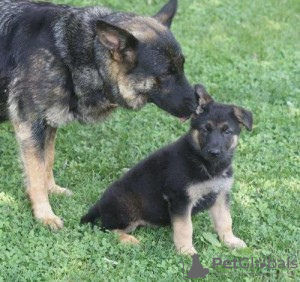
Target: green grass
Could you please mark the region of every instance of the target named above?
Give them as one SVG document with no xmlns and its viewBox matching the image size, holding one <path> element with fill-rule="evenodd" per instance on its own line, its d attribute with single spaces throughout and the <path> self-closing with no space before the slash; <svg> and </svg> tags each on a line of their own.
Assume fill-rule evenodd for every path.
<svg viewBox="0 0 300 282">
<path fill-rule="evenodd" d="M 191 82 L 204 84 L 218 101 L 234 103 L 253 110 L 255 120 L 254 132 L 242 134 L 235 162 L 235 183 L 232 193 L 232 210 L 235 233 L 247 243 L 249 248 L 241 252 L 231 251 L 217 243 L 207 213 L 200 214 L 193 219 L 194 229 L 194 240 L 202 265 L 211 269 L 206 281 L 300 281 L 300 229 L 300 183 L 299 174 L 300 160 L 299 151 L 300 129 L 300 68 L 299 0 L 246 0 L 181 0 L 178 15 L 174 23 L 173 30 L 186 55 L 186 71 Z M 182 259 L 174 250 L 170 228 L 151 229 L 146 227 L 133 233 L 142 241 L 139 247 L 120 246 L 114 234 L 100 232 L 78 224 L 80 217 L 112 181 L 116 180 L 125 168 L 129 168 L 158 148 L 173 141 L 187 131 L 188 124 L 181 125 L 177 120 L 153 106 L 146 106 L 141 112 L 118 110 L 104 123 L 92 126 L 69 125 L 59 130 L 55 168 L 56 181 L 61 185 L 71 188 L 74 192 L 74 197 L 51 197 L 51 203 L 56 213 L 65 219 L 65 228 L 54 234 L 33 220 L 29 204 L 26 198 L 18 156 L 18 151 L 12 127 L 8 123 L 0 126 L 0 281 L 182 281 Z M 212 267 L 212 258 L 232 259 L 243 257 L 285 259 L 289 256 L 298 259 L 298 269 L 263 269 L 255 268 L 251 270 L 218 268 L 219 274 Z M 145 1 L 102 0 L 101 4 L 118 9 L 154 15 L 164 1 L 153 0 L 151 6 Z M 81 5 L 99 5 L 99 0 L 58 0 L 54 2 Z M 191 259 L 183 258 L 186 264 L 191 265 Z"/>
</svg>

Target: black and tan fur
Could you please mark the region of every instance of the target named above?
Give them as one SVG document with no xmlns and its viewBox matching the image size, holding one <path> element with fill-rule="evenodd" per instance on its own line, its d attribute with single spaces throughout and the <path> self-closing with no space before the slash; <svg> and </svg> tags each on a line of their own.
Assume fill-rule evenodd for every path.
<svg viewBox="0 0 300 282">
<path fill-rule="evenodd" d="M 48 193 L 70 194 L 70 191 L 55 184 L 52 170 L 54 159 L 54 143 L 57 127 L 75 120 L 84 123 L 100 121 L 118 106 L 133 109 L 139 109 L 149 101 L 177 117 L 188 117 L 198 107 L 194 91 L 184 75 L 184 58 L 179 46 L 169 29 L 177 7 L 177 0 L 170 0 L 155 17 L 146 17 L 115 11 L 101 7 L 78 8 L 48 3 L 39 3 L 22 0 L 5 0 L 0 2 L 0 121 L 9 120 L 13 123 L 20 146 L 26 177 L 27 192 L 31 201 L 35 217 L 54 229 L 62 227 L 63 221 L 53 213 L 48 198 Z"/>
<path fill-rule="evenodd" d="M 196 252 L 194 248 L 192 238 L 193 230 L 191 217 L 198 212 L 208 209 L 219 237 L 226 245 L 232 248 L 241 248 L 247 245 L 232 233 L 232 222 L 229 205 L 229 192 L 233 183 L 232 159 L 237 145 L 237 140 L 243 125 L 250 131 L 252 127 L 252 115 L 249 111 L 237 106 L 215 103 L 202 86 L 198 85 L 195 91 L 199 94 L 201 107 L 198 115 L 192 119 L 190 131 L 176 142 L 166 147 L 161 149 L 142 161 L 109 187 L 100 199 L 81 220 L 82 224 L 89 222 L 96 224 L 100 219 L 102 229 L 116 230 L 120 235 L 121 241 L 138 243 L 137 239 L 128 234 L 140 225 L 151 225 L 158 226 L 171 224 L 173 228 L 174 243 L 178 251 L 187 254 L 192 254 Z"/>
</svg>

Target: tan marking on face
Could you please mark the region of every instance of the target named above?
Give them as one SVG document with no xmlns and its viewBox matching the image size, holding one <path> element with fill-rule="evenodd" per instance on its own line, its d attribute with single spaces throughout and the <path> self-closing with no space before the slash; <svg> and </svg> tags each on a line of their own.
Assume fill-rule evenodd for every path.
<svg viewBox="0 0 300 282">
<path fill-rule="evenodd" d="M 206 124 L 206 125 L 210 125 L 212 128 L 216 127 L 215 123 L 213 121 L 209 120 L 208 120 Z"/>
<path fill-rule="evenodd" d="M 246 245 L 242 240 L 238 238 L 233 234 L 232 227 L 232 220 L 230 212 L 230 209 L 226 202 L 226 192 L 223 192 L 219 194 L 217 199 L 215 203 L 210 209 L 210 213 L 215 229 L 218 234 L 220 240 L 225 243 L 228 247 L 233 248 L 241 248 L 246 247 Z"/>
<path fill-rule="evenodd" d="M 176 248 L 178 252 L 186 254 L 192 254 L 196 253 L 196 251 L 193 246 L 192 237 L 193 233 L 193 229 L 191 217 L 191 206 L 186 213 L 185 215 L 179 216 L 175 216 L 172 218 L 173 236 L 174 243 Z"/>
<path fill-rule="evenodd" d="M 154 78 L 150 77 L 146 77 L 140 80 L 139 82 L 131 80 L 126 73 L 126 69 L 117 62 L 115 61 L 110 64 L 109 72 L 111 77 L 118 85 L 120 93 L 129 106 L 134 109 L 138 109 L 145 105 L 147 101 L 147 96 L 140 94 L 151 90 L 155 83 Z"/>
<path fill-rule="evenodd" d="M 120 241 L 121 243 L 126 244 L 138 245 L 140 243 L 138 239 L 133 236 L 126 233 L 125 231 L 121 230 L 113 230 L 113 232 L 117 233 Z"/>
<path fill-rule="evenodd" d="M 228 122 L 222 122 L 217 124 L 217 128 L 221 129 L 222 131 L 225 127 L 227 130 L 228 126 Z"/>
<path fill-rule="evenodd" d="M 237 147 L 238 143 L 238 136 L 236 135 L 235 134 L 232 138 L 232 142 L 230 148 L 231 149 L 235 149 Z"/>
<path fill-rule="evenodd" d="M 192 138 L 195 144 L 200 148 L 201 148 L 201 146 L 199 142 L 200 138 L 200 134 L 198 130 L 194 129 L 193 128 L 191 135 L 192 133 Z"/>
</svg>

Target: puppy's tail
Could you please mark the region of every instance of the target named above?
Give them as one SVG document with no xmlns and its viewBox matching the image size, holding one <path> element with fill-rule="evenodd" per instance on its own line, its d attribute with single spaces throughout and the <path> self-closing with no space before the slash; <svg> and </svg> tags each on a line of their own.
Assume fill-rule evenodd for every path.
<svg viewBox="0 0 300 282">
<path fill-rule="evenodd" d="M 96 220 L 101 217 L 99 205 L 96 204 L 90 208 L 87 214 L 82 217 L 80 221 L 81 224 L 85 224 L 90 223 L 93 225 L 94 225 Z"/>
</svg>

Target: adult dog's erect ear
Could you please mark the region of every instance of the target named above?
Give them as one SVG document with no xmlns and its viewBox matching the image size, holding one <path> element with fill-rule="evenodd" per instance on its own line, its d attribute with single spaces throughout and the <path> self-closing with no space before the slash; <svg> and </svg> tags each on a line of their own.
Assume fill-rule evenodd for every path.
<svg viewBox="0 0 300 282">
<path fill-rule="evenodd" d="M 169 0 L 169 2 L 153 17 L 161 23 L 169 28 L 170 28 L 173 19 L 176 13 L 177 9 L 177 0 Z"/>
<path fill-rule="evenodd" d="M 247 130 L 251 131 L 252 130 L 253 122 L 253 117 L 251 112 L 241 107 L 234 106 L 233 108 L 234 114 L 237 119 L 239 123 L 245 126 Z"/>
<path fill-rule="evenodd" d="M 195 85 L 195 89 L 196 95 L 199 101 L 199 105 L 196 113 L 199 114 L 202 112 L 206 105 L 212 102 L 214 102 L 213 98 L 209 95 L 204 86 L 200 84 L 196 84 L 198 85 Z"/>
<path fill-rule="evenodd" d="M 96 30 L 98 37 L 99 41 L 106 49 L 110 50 L 115 60 L 120 60 L 126 52 L 131 52 L 136 50 L 138 45 L 138 40 L 131 34 L 127 31 L 123 29 L 116 26 L 110 24 L 104 21 L 99 20 L 96 25 Z"/>
</svg>

